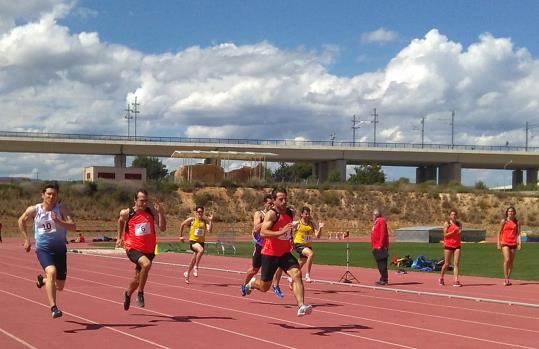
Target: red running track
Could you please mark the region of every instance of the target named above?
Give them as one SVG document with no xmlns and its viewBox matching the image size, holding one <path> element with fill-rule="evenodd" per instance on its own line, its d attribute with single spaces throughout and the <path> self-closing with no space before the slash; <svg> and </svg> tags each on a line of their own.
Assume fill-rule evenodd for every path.
<svg viewBox="0 0 539 349">
<path fill-rule="evenodd" d="M 278 299 L 273 294 L 254 291 L 250 296 L 240 297 L 239 286 L 251 261 L 241 258 L 204 256 L 198 278 L 191 277 L 191 285 L 184 284 L 182 274 L 191 255 L 164 253 L 156 257 L 145 291 L 146 308 L 138 308 L 133 300 L 131 309 L 126 313 L 122 308 L 123 292 L 133 275 L 133 265 L 123 254 L 105 255 L 69 254 L 67 288 L 58 294 L 58 304 L 65 314 L 62 318 L 52 320 L 44 291 L 35 288 L 35 277 L 40 268 L 33 252 L 26 254 L 18 244 L 2 244 L 0 264 L 0 348 L 130 348 L 236 348 L 255 346 L 259 348 L 360 348 L 488 348 L 537 348 L 539 331 L 538 283 L 516 281 L 512 287 L 503 287 L 500 279 L 462 277 L 465 288 L 438 287 L 436 274 L 412 273 L 404 275 L 391 274 L 390 286 L 384 289 L 371 287 L 377 275 L 376 270 L 355 268 L 350 271 L 360 280 L 360 287 L 328 283 L 338 279 L 344 271 L 341 267 L 314 266 L 312 274 L 316 281 L 306 285 L 306 301 L 314 306 L 313 315 L 297 318 L 295 301 L 284 280 L 282 284 L 286 294 L 285 299 Z M 529 303 L 531 306 L 509 305 L 497 301 Z M 482 302 L 457 298 L 461 296 L 486 299 Z M 408 291 L 419 292 L 423 294 L 403 293 Z"/>
</svg>

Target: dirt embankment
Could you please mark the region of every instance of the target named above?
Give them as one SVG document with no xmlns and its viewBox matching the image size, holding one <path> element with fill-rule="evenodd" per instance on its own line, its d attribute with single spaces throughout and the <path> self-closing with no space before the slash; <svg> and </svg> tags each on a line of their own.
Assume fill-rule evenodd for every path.
<svg viewBox="0 0 539 349">
<path fill-rule="evenodd" d="M 370 230 L 372 208 L 381 208 L 388 221 L 391 230 L 401 227 L 416 225 L 441 225 L 451 208 L 458 210 L 461 221 L 467 226 L 486 229 L 489 236 L 497 233 L 498 227 L 506 208 L 511 205 L 515 206 L 524 230 L 536 231 L 539 224 L 539 198 L 520 194 L 492 193 L 453 193 L 367 190 L 327 190 L 291 188 L 289 192 L 289 204 L 299 210 L 304 206 L 310 206 L 315 220 L 326 222 L 326 231 L 336 231 L 349 230 L 354 234 L 367 234 Z M 225 231 L 231 231 L 248 234 L 250 230 L 252 213 L 261 206 L 263 196 L 270 189 L 206 187 L 187 191 L 167 192 L 150 193 L 150 197 L 159 197 L 167 213 L 168 225 L 167 234 L 176 235 L 181 221 L 191 214 L 196 203 L 205 206 L 207 213 L 213 212 L 216 224 L 215 234 Z M 112 235 L 116 228 L 116 220 L 120 209 L 131 205 L 132 188 L 126 188 L 126 192 L 116 189 L 98 190 L 90 193 L 84 185 L 75 184 L 60 193 L 63 202 L 71 208 L 76 218 L 79 229 L 96 233 L 91 235 Z M 17 234 L 17 219 L 27 206 L 40 201 L 39 191 L 33 191 L 28 188 L 10 185 L 9 188 L 0 185 L 0 220 L 3 224 L 3 234 Z"/>
</svg>

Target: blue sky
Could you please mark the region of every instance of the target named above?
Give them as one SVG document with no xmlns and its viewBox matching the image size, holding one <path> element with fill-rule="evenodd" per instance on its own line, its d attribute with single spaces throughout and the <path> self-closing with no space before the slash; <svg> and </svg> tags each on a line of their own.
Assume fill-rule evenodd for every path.
<svg viewBox="0 0 539 349">
<path fill-rule="evenodd" d="M 354 113 L 366 120 L 376 107 L 381 117 L 376 140 L 384 142 L 419 142 L 418 121 L 425 116 L 426 143 L 450 143 L 448 119 L 452 110 L 456 111 L 455 144 L 522 144 L 525 121 L 539 122 L 539 71 L 537 29 L 539 1 L 126 1 L 47 0 L 18 2 L 0 0 L 0 107 L 4 112 L 0 117 L 4 130 L 123 134 L 127 131 L 122 109 L 136 96 L 141 104 L 139 134 L 158 136 L 209 136 L 213 137 L 327 140 L 330 133 L 335 132 L 337 140 L 351 140 L 351 118 Z M 18 156 L 0 153 L 0 176 L 31 176 L 38 171 L 41 178 L 79 179 L 82 167 L 89 165 L 87 160 L 56 155 L 40 156 L 29 154 Z M 482 180 L 493 185 L 499 184 L 500 171 L 464 171 L 466 185 Z M 388 168 L 389 178 L 414 177 L 415 170 Z M 358 141 L 372 141 L 372 128 L 367 125 L 358 130 Z M 91 160 L 101 165 L 112 165 L 112 158 L 96 157 Z M 284 131 L 269 124 L 285 122 L 291 127 Z M 530 146 L 539 146 L 539 136 L 530 135 Z M 172 169 L 178 164 L 168 160 L 167 165 Z"/>
</svg>

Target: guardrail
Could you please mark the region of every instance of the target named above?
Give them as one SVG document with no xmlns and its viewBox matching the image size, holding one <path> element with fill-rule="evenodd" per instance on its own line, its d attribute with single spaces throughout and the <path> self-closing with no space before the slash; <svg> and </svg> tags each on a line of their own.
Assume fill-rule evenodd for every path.
<svg viewBox="0 0 539 349">
<path fill-rule="evenodd" d="M 287 146 L 316 146 L 337 147 L 360 148 L 404 149 L 427 149 L 446 150 L 450 149 L 459 150 L 483 151 L 518 152 L 535 152 L 539 151 L 539 147 L 512 146 L 506 145 L 497 146 L 450 144 L 424 144 L 410 143 L 358 142 L 318 141 L 280 140 L 242 139 L 210 138 L 165 137 L 147 136 L 94 135 L 90 134 L 71 134 L 40 132 L 24 132 L 0 131 L 0 137 L 33 138 L 73 140 L 99 140 L 106 141 L 139 142 L 174 143 L 207 144 L 246 145 L 264 145 Z"/>
</svg>

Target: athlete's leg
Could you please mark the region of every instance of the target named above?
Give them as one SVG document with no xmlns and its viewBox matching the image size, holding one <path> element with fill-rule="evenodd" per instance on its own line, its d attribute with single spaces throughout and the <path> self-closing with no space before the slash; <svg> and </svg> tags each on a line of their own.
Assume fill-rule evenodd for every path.
<svg viewBox="0 0 539 349">
<path fill-rule="evenodd" d="M 510 275 L 511 267 L 511 249 L 507 246 L 502 246 L 503 261 L 503 265 L 504 277 L 506 280 L 509 279 Z"/>
<path fill-rule="evenodd" d="M 458 248 L 454 251 L 453 260 L 453 270 L 454 280 L 457 284 L 459 281 L 459 264 L 460 260 L 461 250 L 462 249 Z M 445 261 L 444 264 L 445 266 Z"/>
<path fill-rule="evenodd" d="M 146 256 L 145 257 L 144 255 L 139 258 L 138 263 L 141 269 L 139 274 L 138 281 L 139 281 L 138 285 L 138 289 L 141 294 L 144 290 L 145 285 L 147 281 L 149 270 L 151 269 L 152 263 L 150 259 Z"/>
<path fill-rule="evenodd" d="M 453 253 L 453 250 L 449 249 L 445 248 L 447 249 L 444 249 L 444 263 L 441 269 L 440 278 L 442 280 L 444 280 L 445 273 L 446 273 L 448 268 L 450 264 L 451 257 Z"/>
<path fill-rule="evenodd" d="M 50 265 L 45 268 L 46 279 L 44 280 L 48 299 L 51 307 L 56 305 L 56 281 L 57 271 L 55 266 L 54 265 Z"/>
</svg>

